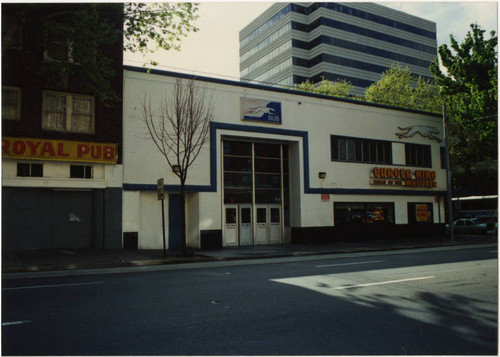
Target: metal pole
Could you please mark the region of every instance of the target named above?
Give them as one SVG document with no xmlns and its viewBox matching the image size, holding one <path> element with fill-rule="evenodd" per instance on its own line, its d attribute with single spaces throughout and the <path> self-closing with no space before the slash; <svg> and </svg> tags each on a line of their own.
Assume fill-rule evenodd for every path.
<svg viewBox="0 0 500 357">
<path fill-rule="evenodd" d="M 160 202 L 161 202 L 162 212 L 162 224 L 163 242 L 163 256 L 165 260 L 166 258 L 166 249 L 165 230 L 165 224 L 164 205 L 164 199 L 161 199 Z"/>
<path fill-rule="evenodd" d="M 448 217 L 449 231 L 449 235 L 451 242 L 455 242 L 453 219 L 452 195 L 451 190 L 451 178 L 449 156 L 449 149 L 448 126 L 448 119 L 446 113 L 446 105 L 447 104 L 443 103 L 443 117 L 444 133 L 445 155 L 446 174 L 447 184 L 447 197 Z"/>
</svg>

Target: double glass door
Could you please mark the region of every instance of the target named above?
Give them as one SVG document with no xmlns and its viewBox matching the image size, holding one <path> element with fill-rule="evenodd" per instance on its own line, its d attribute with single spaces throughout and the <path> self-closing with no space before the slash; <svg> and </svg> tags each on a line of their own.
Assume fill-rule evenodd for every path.
<svg viewBox="0 0 500 357">
<path fill-rule="evenodd" d="M 255 244 L 277 244 L 282 242 L 281 212 L 281 206 L 273 205 L 256 205 L 256 223 L 255 240 Z"/>
<path fill-rule="evenodd" d="M 224 213 L 224 240 L 226 246 L 238 246 L 264 244 L 278 244 L 282 242 L 282 229 L 281 206 L 277 205 L 257 205 L 254 212 L 251 205 L 225 205 Z"/>
<path fill-rule="evenodd" d="M 224 211 L 224 235 L 225 245 L 229 246 L 248 245 L 253 245 L 252 236 L 252 212 L 251 205 L 226 205 Z"/>
</svg>

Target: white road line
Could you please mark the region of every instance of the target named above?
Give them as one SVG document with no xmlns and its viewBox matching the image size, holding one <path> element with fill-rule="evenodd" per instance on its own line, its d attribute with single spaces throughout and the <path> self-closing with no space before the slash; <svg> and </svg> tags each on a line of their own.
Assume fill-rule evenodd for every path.
<svg viewBox="0 0 500 357">
<path fill-rule="evenodd" d="M 382 282 L 368 283 L 355 285 L 336 287 L 335 290 L 341 290 L 354 288 L 381 285 L 397 283 L 404 282 L 422 280 L 428 279 L 432 279 L 435 277 L 433 276 L 429 276 L 425 277 L 421 277 L 404 279 L 387 281 Z"/>
<path fill-rule="evenodd" d="M 64 284 L 53 285 L 33 286 L 16 287 L 10 288 L 2 288 L 2 290 L 15 290 L 32 289 L 49 288 L 62 287 L 75 286 L 94 285 L 98 284 L 102 284 L 105 282 L 90 282 L 86 283 L 82 283 Z"/>
<path fill-rule="evenodd" d="M 8 326 L 24 324 L 31 323 L 31 321 L 30 320 L 26 320 L 24 321 L 18 321 L 8 322 L 4 322 L 3 321 L 2 326 Z"/>
<path fill-rule="evenodd" d="M 321 265 L 317 265 L 316 268 L 328 267 L 341 266 L 353 265 L 366 264 L 376 263 L 385 262 L 384 260 L 377 260 L 375 261 L 371 261 L 359 262 L 349 263 L 333 264 Z"/>
</svg>

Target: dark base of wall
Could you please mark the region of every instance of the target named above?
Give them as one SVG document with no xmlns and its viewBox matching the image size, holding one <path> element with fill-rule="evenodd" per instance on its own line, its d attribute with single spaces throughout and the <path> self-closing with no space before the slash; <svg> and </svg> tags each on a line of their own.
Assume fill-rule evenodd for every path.
<svg viewBox="0 0 500 357">
<path fill-rule="evenodd" d="M 362 225 L 357 225 L 338 227 L 291 227 L 291 234 L 292 243 L 331 243 L 343 241 L 383 240 L 394 240 L 410 238 L 417 238 L 421 239 L 437 237 L 442 237 L 446 233 L 444 224 L 419 224 L 405 225 L 383 224 L 372 224 Z"/>
<path fill-rule="evenodd" d="M 138 250 L 138 232 L 124 232 L 123 235 L 123 249 Z"/>
<path fill-rule="evenodd" d="M 222 230 L 201 230 L 200 234 L 201 244 L 201 249 L 211 249 L 222 248 Z"/>
</svg>

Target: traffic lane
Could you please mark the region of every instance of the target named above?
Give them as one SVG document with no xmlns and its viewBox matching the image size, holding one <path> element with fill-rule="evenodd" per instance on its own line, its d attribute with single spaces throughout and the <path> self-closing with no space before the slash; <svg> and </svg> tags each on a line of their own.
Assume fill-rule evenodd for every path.
<svg viewBox="0 0 500 357">
<path fill-rule="evenodd" d="M 444 302 L 453 307 L 440 324 L 408 317 L 385 300 L 367 303 L 366 298 L 355 300 L 352 295 L 334 296 L 291 285 L 266 279 L 254 279 L 265 270 L 290 269 L 289 264 L 266 264 L 234 270 L 175 271 L 168 274 L 132 274 L 126 276 L 131 280 L 111 279 L 104 284 L 75 285 L 63 287 L 9 290 L 5 293 L 13 299 L 8 304 L 13 307 L 17 304 L 26 316 L 11 316 L 19 321 L 32 321 L 24 324 L 5 326 L 3 330 L 8 349 L 27 354 L 34 351 L 45 351 L 49 354 L 233 354 L 273 353 L 286 354 L 350 354 L 453 353 L 458 354 L 491 351 L 494 345 L 463 338 L 447 326 L 459 326 L 450 322 L 471 314 L 461 307 L 472 299 L 462 293 L 470 281 L 462 280 L 455 295 L 445 299 L 439 294 L 423 289 L 422 294 L 410 300 L 424 300 L 439 312 Z M 31 344 L 20 346 L 15 344 L 16 336 L 25 336 Z M 387 325 L 391 331 L 391 340 L 387 340 Z M 398 301 L 411 299 L 403 295 Z M 490 328 L 485 330 L 487 335 L 491 335 Z M 468 325 L 483 326 L 474 322 Z"/>
<path fill-rule="evenodd" d="M 343 255 L 336 255 L 330 258 L 323 258 L 289 261 L 285 259 L 269 263 L 265 260 L 259 264 L 251 264 L 251 274 L 248 273 L 249 266 L 243 264 L 239 265 L 229 264 L 207 269 L 203 264 L 198 267 L 184 270 L 182 266 L 175 266 L 173 270 L 155 272 L 101 275 L 93 276 L 69 276 L 52 278 L 30 279 L 11 279 L 3 281 L 3 293 L 25 289 L 28 295 L 51 297 L 59 285 L 64 286 L 92 284 L 106 282 L 118 287 L 132 285 L 141 290 L 148 291 L 156 289 L 156 285 L 167 286 L 173 289 L 184 289 L 186 281 L 202 286 L 211 282 L 218 283 L 223 276 L 227 281 L 236 280 L 251 283 L 255 281 L 309 275 L 333 273 L 352 272 L 358 272 L 366 270 L 426 265 L 444 262 L 461 262 L 483 258 L 488 259 L 496 259 L 497 251 L 493 248 L 484 248 L 480 249 L 471 249 L 436 251 L 404 251 L 400 254 L 391 253 L 360 255 L 353 257 L 347 257 Z M 48 290 L 40 294 L 40 289 L 44 287 Z M 280 264 L 276 262 L 284 261 Z"/>
<path fill-rule="evenodd" d="M 326 266 L 330 264 L 342 266 L 342 262 L 356 262 L 367 257 L 382 257 L 367 260 L 384 260 L 388 265 L 396 264 L 403 266 L 424 265 L 439 262 L 465 261 L 486 258 L 498 258 L 497 245 L 463 246 L 411 249 L 391 251 L 364 252 L 306 256 L 224 261 L 153 266 L 147 266 L 124 268 L 88 269 L 69 271 L 46 272 L 36 273 L 2 274 L 2 283 L 4 287 L 23 285 L 24 281 L 50 285 L 53 281 L 85 281 L 88 276 L 98 275 L 102 276 L 113 275 L 113 279 L 132 274 L 151 274 L 158 272 L 177 270 L 203 271 L 212 270 L 224 271 L 242 268 L 253 265 L 272 264 L 289 264 L 289 270 L 292 275 L 297 271 L 310 268 L 309 262 L 332 260 L 337 263 L 310 263 L 315 266 L 320 265 Z M 345 264 L 345 269 L 360 270 L 365 268 L 361 266 L 356 268 L 356 264 Z M 266 271 L 274 271 L 272 268 Z"/>
</svg>

